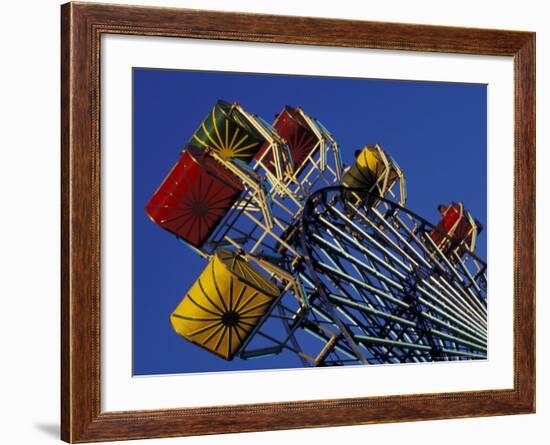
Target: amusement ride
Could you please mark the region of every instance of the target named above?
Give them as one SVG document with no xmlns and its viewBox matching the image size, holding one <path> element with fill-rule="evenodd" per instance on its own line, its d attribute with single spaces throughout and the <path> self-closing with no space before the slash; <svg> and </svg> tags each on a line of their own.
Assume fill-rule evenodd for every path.
<svg viewBox="0 0 550 445">
<path fill-rule="evenodd" d="M 168 318 L 176 334 L 226 360 L 249 360 L 286 353 L 295 354 L 304 366 L 399 363 L 480 359 L 487 358 L 487 300 L 486 263 L 475 254 L 476 241 L 482 227 L 460 201 L 438 206 L 442 219 L 435 225 L 406 208 L 406 177 L 394 159 L 379 144 L 367 145 L 356 151 L 353 165 L 343 166 L 339 145 L 326 127 L 302 109 L 286 106 L 271 124 L 236 103 L 217 102 L 180 152 L 176 162 L 145 207 L 150 219 L 194 251 L 206 265 L 190 289 L 182 289 L 183 298 Z"/>
</svg>

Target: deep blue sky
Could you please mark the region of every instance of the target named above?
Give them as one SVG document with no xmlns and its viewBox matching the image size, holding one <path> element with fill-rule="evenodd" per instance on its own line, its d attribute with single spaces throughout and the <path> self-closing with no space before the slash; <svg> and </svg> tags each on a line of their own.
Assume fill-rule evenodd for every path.
<svg viewBox="0 0 550 445">
<path fill-rule="evenodd" d="M 291 354 L 256 360 L 227 362 L 188 342 L 173 332 L 168 317 L 207 263 L 188 248 L 149 220 L 144 210 L 145 204 L 178 158 L 180 151 L 217 100 L 237 101 L 246 109 L 271 122 L 284 105 L 300 106 L 309 114 L 317 118 L 329 129 L 340 144 L 344 163 L 350 165 L 355 150 L 367 143 L 379 143 L 396 161 L 404 172 L 407 180 L 408 208 L 434 223 L 438 221 L 437 204 L 460 200 L 486 228 L 479 239 L 477 254 L 486 259 L 487 100 L 486 85 L 470 84 L 270 75 L 142 69 L 133 70 L 134 153 L 133 158 L 133 238 L 134 242 L 133 375 L 297 367 L 300 362 Z"/>
</svg>

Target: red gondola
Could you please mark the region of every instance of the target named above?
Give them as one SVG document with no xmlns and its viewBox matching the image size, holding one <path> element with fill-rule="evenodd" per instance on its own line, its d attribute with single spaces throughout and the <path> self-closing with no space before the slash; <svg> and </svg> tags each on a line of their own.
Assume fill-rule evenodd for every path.
<svg viewBox="0 0 550 445">
<path fill-rule="evenodd" d="M 155 192 L 146 206 L 146 211 L 151 220 L 162 227 L 195 247 L 200 248 L 233 205 L 243 190 L 243 186 L 237 178 L 211 157 L 194 148 L 188 147 L 182 154 L 178 161 Z"/>
<path fill-rule="evenodd" d="M 430 236 L 436 245 L 445 253 L 459 247 L 458 252 L 460 256 L 467 250 L 471 252 L 475 249 L 475 243 L 477 234 L 481 229 L 481 225 L 473 219 L 471 215 L 464 207 L 462 203 L 457 203 L 453 202 L 448 206 L 440 205 L 438 208 L 442 216 L 442 218 L 435 228 L 431 231 Z"/>
<path fill-rule="evenodd" d="M 318 139 L 302 116 L 300 114 L 297 108 L 293 110 L 290 106 L 286 106 L 277 116 L 273 124 L 273 126 L 280 136 L 286 140 L 289 146 L 292 160 L 296 169 L 299 169 L 318 141 Z M 271 162 L 272 158 L 269 152 L 264 158 L 265 164 L 272 166 Z M 256 158 L 261 158 L 264 152 L 267 148 L 267 144 L 265 144 L 259 152 Z"/>
</svg>

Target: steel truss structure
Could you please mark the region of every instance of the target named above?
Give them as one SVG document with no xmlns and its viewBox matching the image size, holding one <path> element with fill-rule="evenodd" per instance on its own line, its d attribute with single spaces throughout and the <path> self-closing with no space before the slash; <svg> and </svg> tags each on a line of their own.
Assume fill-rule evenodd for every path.
<svg viewBox="0 0 550 445">
<path fill-rule="evenodd" d="M 246 360 L 280 354 L 295 354 L 304 366 L 319 366 L 485 359 L 487 355 L 487 303 L 486 263 L 473 253 L 479 227 L 462 207 L 452 226 L 434 225 L 404 207 L 406 196 L 404 175 L 398 165 L 379 145 L 367 146 L 359 153 L 355 165 L 343 168 L 338 144 L 323 124 L 300 109 L 285 107 L 272 126 L 235 103 L 230 107 L 225 103 L 220 109 L 250 131 L 262 144 L 246 163 L 226 155 L 231 146 L 230 124 L 219 120 L 213 108 L 211 118 L 219 143 L 209 143 L 208 124 L 194 138 L 203 142 L 202 155 L 218 166 L 208 171 L 216 176 L 219 167 L 240 184 L 241 192 L 203 242 L 192 244 L 172 228 L 167 229 L 211 263 L 222 250 L 228 270 L 217 264 L 218 282 L 241 282 L 264 297 L 233 295 L 233 283 L 224 290 L 216 284 L 213 298 L 201 286 L 200 302 L 188 292 L 180 305 L 194 314 L 177 312 L 177 333 L 228 360 L 238 357 Z M 232 267 L 242 260 L 262 274 L 257 280 L 248 279 Z M 279 290 L 263 296 L 260 283 L 265 277 Z M 216 126 L 226 129 L 225 139 Z M 167 220 L 151 218 L 160 225 Z M 177 206 L 171 202 L 156 207 Z M 198 322 L 196 330 L 188 327 Z"/>
</svg>

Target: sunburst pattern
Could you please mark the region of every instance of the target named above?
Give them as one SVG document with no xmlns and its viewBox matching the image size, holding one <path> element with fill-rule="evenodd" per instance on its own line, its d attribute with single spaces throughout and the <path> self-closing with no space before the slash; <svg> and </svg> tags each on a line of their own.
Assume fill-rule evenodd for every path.
<svg viewBox="0 0 550 445">
<path fill-rule="evenodd" d="M 262 137 L 238 112 L 234 107 L 223 101 L 218 101 L 193 135 L 189 144 L 203 148 L 207 147 L 213 149 L 223 158 L 227 160 L 236 159 L 248 163 L 253 159 L 264 141 Z"/>
<path fill-rule="evenodd" d="M 272 127 L 277 131 L 277 133 L 287 141 L 290 150 L 292 161 L 296 170 L 300 168 L 308 156 L 315 147 L 318 140 L 307 124 L 297 110 L 287 106 L 277 115 Z M 272 153 L 267 153 L 263 159 L 264 164 L 272 171 L 274 170 Z M 257 157 L 260 158 L 268 146 L 264 144 Z"/>
<path fill-rule="evenodd" d="M 180 335 L 206 349 L 219 355 L 225 359 L 230 360 L 265 313 L 273 301 L 280 293 L 276 285 L 270 281 L 247 262 L 230 250 L 221 249 L 213 257 L 197 280 L 171 315 L 170 320 L 175 331 Z"/>
<path fill-rule="evenodd" d="M 231 173 L 216 162 L 212 158 L 193 149 L 186 149 L 182 155 L 150 200 L 146 207 L 146 211 L 151 219 L 165 229 L 181 238 L 192 245 L 200 248 L 221 220 L 238 198 L 243 189 L 241 183 Z"/>
<path fill-rule="evenodd" d="M 317 140 L 315 135 L 300 115 L 296 109 L 286 107 L 279 115 L 274 125 L 274 127 L 282 137 L 286 139 L 290 147 L 291 155 L 296 169 L 300 168 L 307 157 L 315 147 Z"/>
</svg>

